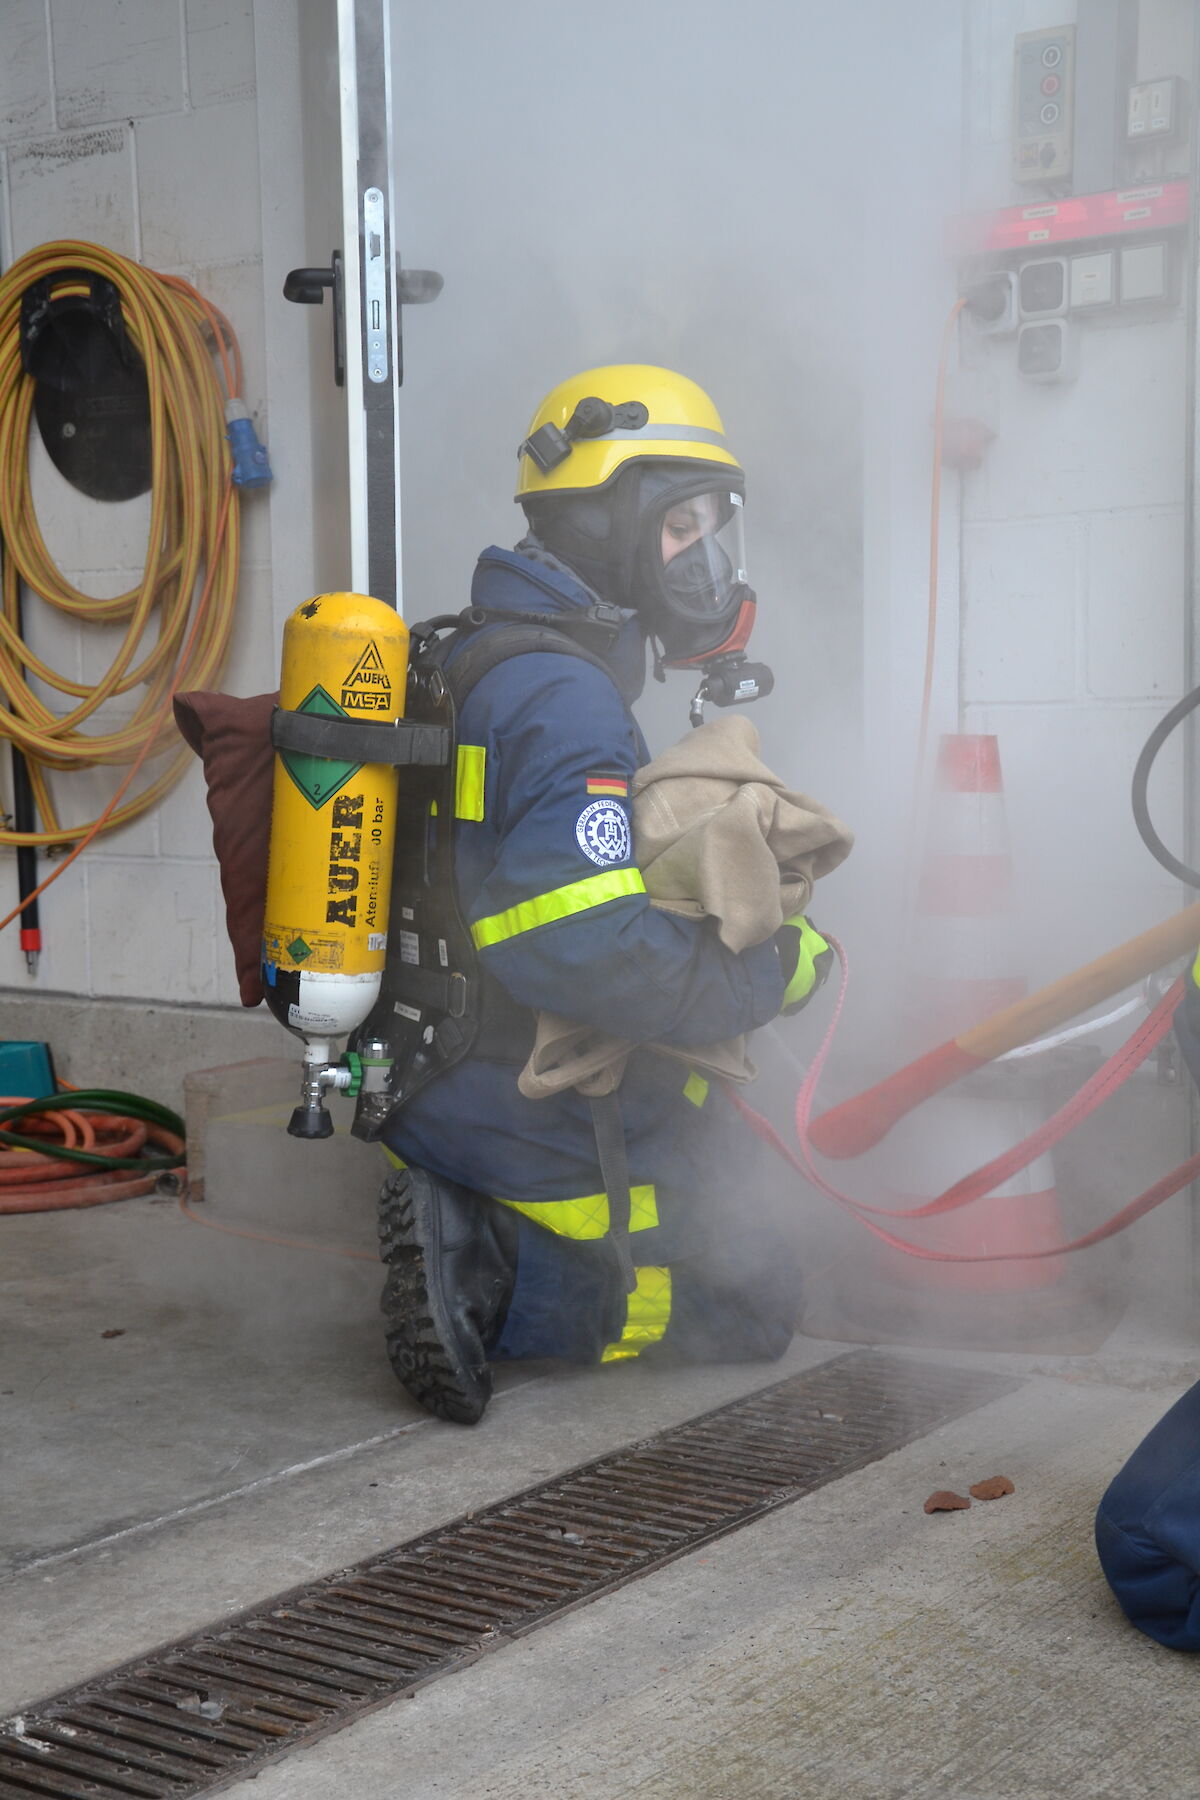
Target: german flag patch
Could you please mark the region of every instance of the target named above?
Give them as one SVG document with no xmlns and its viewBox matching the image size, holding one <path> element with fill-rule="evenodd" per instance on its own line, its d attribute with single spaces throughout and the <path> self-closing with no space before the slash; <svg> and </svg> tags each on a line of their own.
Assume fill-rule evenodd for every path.
<svg viewBox="0 0 1200 1800">
<path fill-rule="evenodd" d="M 600 771 L 587 773 L 586 782 L 586 790 L 589 795 L 614 797 L 624 800 L 628 798 L 629 790 L 629 780 L 618 772 Z"/>
</svg>

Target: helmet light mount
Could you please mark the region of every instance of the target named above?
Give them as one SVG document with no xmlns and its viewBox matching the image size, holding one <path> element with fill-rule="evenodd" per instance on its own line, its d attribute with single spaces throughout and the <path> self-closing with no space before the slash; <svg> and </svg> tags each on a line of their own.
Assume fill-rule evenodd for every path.
<svg viewBox="0 0 1200 1800">
<path fill-rule="evenodd" d="M 579 401 L 563 428 L 548 421 L 523 441 L 518 452 L 519 457 L 528 455 L 542 474 L 548 474 L 568 458 L 577 440 L 604 437 L 614 430 L 639 431 L 649 422 L 649 412 L 644 403 L 634 400 L 614 405 L 596 396 L 587 396 Z"/>
</svg>

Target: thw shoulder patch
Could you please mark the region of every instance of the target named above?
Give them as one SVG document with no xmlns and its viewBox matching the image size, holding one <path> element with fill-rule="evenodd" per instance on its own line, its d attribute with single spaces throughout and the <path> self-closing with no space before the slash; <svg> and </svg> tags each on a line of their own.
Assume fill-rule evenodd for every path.
<svg viewBox="0 0 1200 1800">
<path fill-rule="evenodd" d="M 584 808 L 576 822 L 575 835 L 579 847 L 590 860 L 600 866 L 610 865 L 627 861 L 631 854 L 632 844 L 629 823 L 623 807 L 612 799 L 596 799 Z"/>
</svg>

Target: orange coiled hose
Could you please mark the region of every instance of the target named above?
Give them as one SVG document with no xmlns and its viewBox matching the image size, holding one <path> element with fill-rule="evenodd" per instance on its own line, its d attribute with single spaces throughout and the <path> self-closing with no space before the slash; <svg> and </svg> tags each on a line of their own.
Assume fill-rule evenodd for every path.
<svg viewBox="0 0 1200 1800">
<path fill-rule="evenodd" d="M 5 548 L 3 602 L 0 612 L 0 733 L 25 753 L 42 830 L 0 829 L 0 845 L 64 845 L 127 823 L 160 800 L 192 758 L 184 749 L 143 790 L 84 824 L 63 820 L 53 797 L 47 772 L 143 762 L 178 742 L 169 704 L 175 690 L 217 686 L 231 635 L 238 574 L 239 514 L 231 499 L 232 463 L 226 432 L 224 398 L 212 358 L 220 360 L 229 397 L 241 391 L 240 355 L 230 322 L 187 281 L 148 270 L 101 246 L 66 240 L 43 245 L 17 260 L 0 280 L 0 532 Z M 54 299 L 85 291 L 70 272 L 82 269 L 110 279 L 120 295 L 124 324 L 145 365 L 151 417 L 151 513 L 143 575 L 135 588 L 108 600 L 85 594 L 59 573 L 47 548 L 33 506 L 27 457 L 35 382 L 21 368 L 20 300 L 31 283 L 48 276 Z M 20 584 L 48 606 L 77 620 L 126 626 L 106 673 L 92 686 L 56 670 L 26 644 L 17 627 Z M 97 716 L 110 700 L 133 712 L 118 719 Z M 66 698 L 64 707 L 46 703 L 45 687 Z"/>
<path fill-rule="evenodd" d="M 113 1116 L 100 1115 L 89 1120 L 79 1114 L 56 1114 L 56 1121 L 65 1121 L 68 1129 L 61 1135 L 66 1147 L 90 1149 L 99 1155 L 115 1158 L 137 1156 L 149 1139 L 146 1124 Z M 61 1178 L 65 1160 L 55 1156 L 52 1150 L 45 1152 L 9 1150 L 0 1155 L 0 1189 L 11 1188 L 26 1181 L 40 1181 Z M 39 1131 L 34 1134 L 51 1138 L 52 1134 Z M 85 1134 L 78 1131 L 81 1125 L 87 1128 Z M 3 1104 L 17 1104 L 15 1100 L 6 1100 Z M 78 1172 L 78 1165 L 71 1165 L 73 1172 Z"/>
<path fill-rule="evenodd" d="M 43 1151 L 0 1147 L 0 1216 L 90 1206 L 151 1193 L 163 1169 L 155 1167 L 143 1174 L 123 1168 L 83 1170 L 78 1163 L 54 1155 L 53 1147 Z M 114 1159 L 135 1158 L 148 1146 L 182 1156 L 184 1139 L 164 1126 L 115 1114 L 87 1113 L 66 1109 L 48 1113 L 32 1113 L 18 1120 L 22 1135 Z M 0 1108 L 32 1104 L 28 1097 L 0 1097 Z"/>
</svg>

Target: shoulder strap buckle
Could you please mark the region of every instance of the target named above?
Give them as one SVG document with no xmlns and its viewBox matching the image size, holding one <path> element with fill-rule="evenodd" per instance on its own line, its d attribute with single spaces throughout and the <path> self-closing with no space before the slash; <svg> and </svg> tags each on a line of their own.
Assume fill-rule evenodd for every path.
<svg viewBox="0 0 1200 1800">
<path fill-rule="evenodd" d="M 590 640 L 600 652 L 609 648 L 615 643 L 622 624 L 622 613 L 618 606 L 596 599 L 581 613 L 546 613 L 474 606 L 461 613 L 454 622 L 459 629 L 472 631 L 494 623 L 528 626 L 556 632 L 570 639 Z"/>
</svg>

